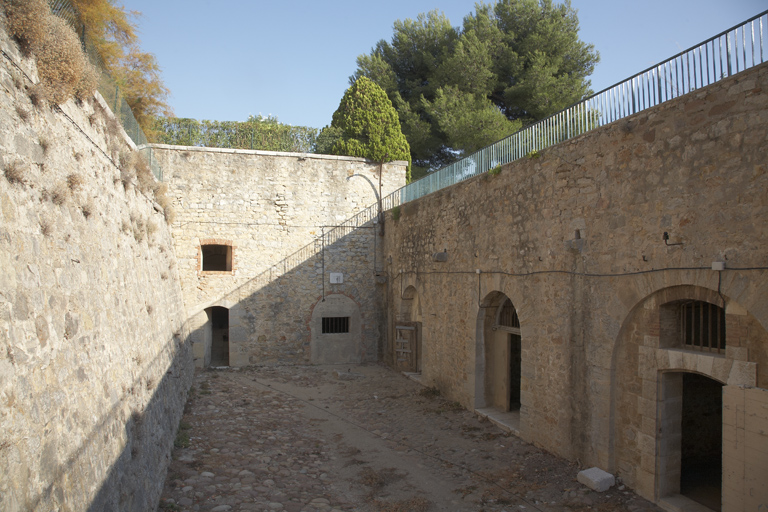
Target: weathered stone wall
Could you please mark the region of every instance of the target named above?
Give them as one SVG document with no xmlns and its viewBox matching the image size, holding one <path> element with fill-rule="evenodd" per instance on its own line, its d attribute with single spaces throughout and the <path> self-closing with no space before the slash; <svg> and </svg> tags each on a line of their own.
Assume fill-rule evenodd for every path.
<svg viewBox="0 0 768 512">
<path fill-rule="evenodd" d="M 130 151 L 125 136 L 95 99 L 62 105 L 60 111 L 31 103 L 29 87 L 37 80 L 33 62 L 20 54 L 1 28 L 0 47 L 7 56 L 0 56 L 0 311 L 0 507 L 3 511 L 96 510 L 153 510 L 157 505 L 175 434 L 191 380 L 192 361 L 183 326 L 185 314 L 169 229 L 152 202 L 115 164 L 118 153 Z"/>
<path fill-rule="evenodd" d="M 387 262 L 389 331 L 386 359 L 393 364 L 395 325 L 412 319 L 412 303 L 420 304 L 422 381 L 469 407 L 491 407 L 486 387 L 503 385 L 503 379 L 487 364 L 486 353 L 495 353 L 494 316 L 503 296 L 510 297 L 519 317 L 522 346 L 520 433 L 524 438 L 564 456 L 616 472 L 645 496 L 657 500 L 675 491 L 664 487 L 655 431 L 664 424 L 661 374 L 670 371 L 697 371 L 726 384 L 767 386 L 768 268 L 768 178 L 765 156 L 768 151 L 768 67 L 764 65 L 503 167 L 501 174 L 481 176 L 388 212 L 384 256 Z M 676 350 L 659 343 L 659 308 L 668 300 L 697 299 L 726 305 L 728 348 L 725 354 L 699 354 L 681 359 Z M 718 273 L 710 268 L 713 261 L 725 262 L 726 270 Z M 432 256 L 446 249 L 446 263 Z"/>
<path fill-rule="evenodd" d="M 210 323 L 205 310 L 216 305 L 229 309 L 229 365 L 238 366 L 253 364 L 368 361 L 377 359 L 380 337 L 380 295 L 376 292 L 375 257 L 378 236 L 370 218 L 350 223 L 346 221 L 376 202 L 378 192 L 385 195 L 405 184 L 405 162 L 385 163 L 380 183 L 380 165 L 360 158 L 192 147 L 153 145 L 153 159 L 161 165 L 178 213 L 172 231 L 186 305 L 196 324 L 204 331 Z M 316 304 L 329 294 L 343 294 L 355 302 L 359 309 L 360 336 L 353 353 L 319 349 L 312 358 L 312 313 Z M 208 243 L 232 246 L 232 265 L 229 271 L 203 271 L 201 264 L 201 245 Z M 209 365 L 209 338 L 202 336 L 194 343 L 197 365 Z M 331 284 L 330 273 L 342 273 L 343 283 Z M 324 336 L 325 343 L 337 343 L 333 337 Z"/>
</svg>

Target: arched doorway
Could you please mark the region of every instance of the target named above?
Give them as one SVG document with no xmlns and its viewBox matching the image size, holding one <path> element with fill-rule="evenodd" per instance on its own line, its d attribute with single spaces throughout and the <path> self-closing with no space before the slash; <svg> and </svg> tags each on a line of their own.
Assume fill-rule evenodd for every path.
<svg viewBox="0 0 768 512">
<path fill-rule="evenodd" d="M 475 408 L 490 408 L 496 411 L 506 413 L 515 413 L 514 418 L 510 417 L 511 421 L 519 427 L 519 414 L 522 404 L 523 379 L 522 375 L 523 357 L 520 321 L 514 303 L 502 292 L 493 292 L 483 301 L 478 317 L 478 329 L 475 402 Z"/>
<path fill-rule="evenodd" d="M 507 346 L 509 366 L 508 376 L 509 384 L 509 391 L 508 410 L 513 411 L 519 410 L 521 406 L 522 350 L 519 318 L 511 300 L 507 299 L 499 309 L 495 328 L 507 334 Z"/>
<path fill-rule="evenodd" d="M 208 319 L 208 333 L 210 337 L 210 366 L 229 366 L 229 310 L 223 307 L 216 306 L 205 309 Z"/>
<path fill-rule="evenodd" d="M 748 310 L 719 291 L 697 286 L 681 285 L 657 290 L 637 303 L 623 323 L 613 356 L 611 415 L 614 421 L 608 437 L 610 457 L 608 466 L 641 495 L 671 509 L 742 510 L 744 505 L 768 498 L 768 488 L 756 481 L 768 472 L 768 459 L 745 456 L 754 446 L 755 432 L 768 429 L 768 419 L 752 422 L 746 420 L 757 417 L 754 405 L 768 401 L 768 332 Z"/>
<path fill-rule="evenodd" d="M 400 371 L 411 373 L 420 373 L 422 368 L 422 315 L 419 295 L 414 286 L 409 286 L 403 293 L 399 315 L 396 320 L 395 329 L 394 351 L 393 355 L 395 366 Z"/>
</svg>

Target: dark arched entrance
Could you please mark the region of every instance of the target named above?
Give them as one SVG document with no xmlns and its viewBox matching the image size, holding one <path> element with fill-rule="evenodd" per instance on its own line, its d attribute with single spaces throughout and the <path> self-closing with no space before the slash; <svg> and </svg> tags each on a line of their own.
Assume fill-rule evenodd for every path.
<svg viewBox="0 0 768 512">
<path fill-rule="evenodd" d="M 476 389 L 476 407 L 489 407 L 501 412 L 519 411 L 521 407 L 522 352 L 520 324 L 516 310 L 510 299 L 502 293 L 494 292 L 488 296 L 481 307 L 479 315 L 478 348 L 478 384 L 482 385 L 482 389 Z"/>
<path fill-rule="evenodd" d="M 721 511 L 722 467 L 722 392 L 723 384 L 705 376 L 693 373 L 682 373 L 682 384 L 681 445 L 680 450 L 680 494 L 715 511 Z"/>
<path fill-rule="evenodd" d="M 215 306 L 206 309 L 210 326 L 211 352 L 210 366 L 229 366 L 229 311 L 227 308 Z"/>
</svg>

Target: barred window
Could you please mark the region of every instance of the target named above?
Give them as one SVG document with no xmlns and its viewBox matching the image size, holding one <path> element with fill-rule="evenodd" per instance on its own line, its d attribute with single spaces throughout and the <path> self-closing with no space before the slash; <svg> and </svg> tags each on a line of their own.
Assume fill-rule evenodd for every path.
<svg viewBox="0 0 768 512">
<path fill-rule="evenodd" d="M 702 301 L 687 301 L 680 304 L 680 328 L 681 340 L 683 347 L 707 351 L 719 352 L 725 349 L 726 344 L 725 331 L 725 313 L 724 309 L 714 304 Z"/>
<path fill-rule="evenodd" d="M 514 307 L 510 299 L 507 299 L 504 303 L 500 312 L 498 320 L 498 325 L 500 326 L 512 328 L 520 328 L 520 324 L 518 316 Z"/>
<path fill-rule="evenodd" d="M 349 333 L 349 321 L 350 317 L 322 317 L 322 334 Z"/>
</svg>

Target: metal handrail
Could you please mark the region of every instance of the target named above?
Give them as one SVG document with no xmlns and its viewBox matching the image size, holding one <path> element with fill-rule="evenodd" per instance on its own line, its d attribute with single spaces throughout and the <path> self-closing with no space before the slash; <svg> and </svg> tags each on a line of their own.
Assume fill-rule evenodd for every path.
<svg viewBox="0 0 768 512">
<path fill-rule="evenodd" d="M 719 81 L 764 62 L 768 56 L 768 39 L 764 33 L 764 25 L 768 26 L 768 10 L 731 28 L 656 65 L 652 66 L 561 111 L 535 123 L 472 154 L 401 188 L 382 199 L 383 209 L 387 210 L 483 173 L 551 146 Z"/>
</svg>

